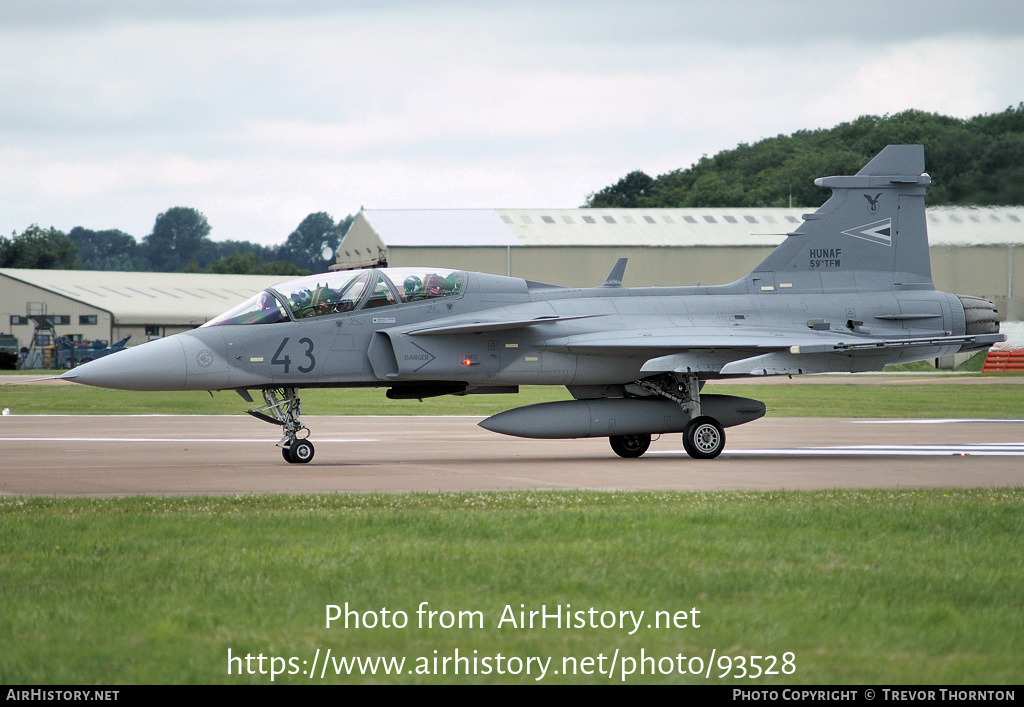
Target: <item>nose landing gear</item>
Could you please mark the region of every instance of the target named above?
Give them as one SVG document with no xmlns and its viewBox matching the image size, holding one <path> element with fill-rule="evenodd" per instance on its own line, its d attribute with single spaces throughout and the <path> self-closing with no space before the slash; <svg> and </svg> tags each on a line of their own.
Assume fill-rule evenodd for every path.
<svg viewBox="0 0 1024 707">
<path fill-rule="evenodd" d="M 286 446 L 283 439 L 279 444 L 281 447 L 283 459 L 290 463 L 307 463 L 312 460 L 315 451 L 312 443 L 306 438 L 301 440 L 295 440 Z"/>
<path fill-rule="evenodd" d="M 248 410 L 248 414 L 264 421 L 282 426 L 284 431 L 284 436 L 277 444 L 281 449 L 284 460 L 290 463 L 307 463 L 312 460 L 315 452 L 313 444 L 308 440 L 309 430 L 299 419 L 301 412 L 301 404 L 295 388 L 284 388 L 280 389 L 267 389 L 262 391 L 266 405 Z"/>
</svg>

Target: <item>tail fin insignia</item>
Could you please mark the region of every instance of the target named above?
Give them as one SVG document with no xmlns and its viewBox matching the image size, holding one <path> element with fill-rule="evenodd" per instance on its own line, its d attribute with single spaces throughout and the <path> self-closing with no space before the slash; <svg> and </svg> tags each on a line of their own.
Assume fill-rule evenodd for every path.
<svg viewBox="0 0 1024 707">
<path fill-rule="evenodd" d="M 892 247 L 892 223 L 890 218 L 885 219 L 851 229 L 842 231 L 843 234 L 888 247 Z"/>
<path fill-rule="evenodd" d="M 744 288 L 749 292 L 778 292 L 784 283 L 788 293 L 810 292 L 814 293 L 933 289 L 928 245 L 924 195 L 932 179 L 924 172 L 924 150 L 922 145 L 888 145 L 854 175 L 824 177 L 815 180 L 816 185 L 832 190 L 832 196 L 813 213 L 804 216 L 804 222 L 797 228 L 748 275 Z M 819 253 L 841 252 L 842 256 L 823 260 Z"/>
</svg>

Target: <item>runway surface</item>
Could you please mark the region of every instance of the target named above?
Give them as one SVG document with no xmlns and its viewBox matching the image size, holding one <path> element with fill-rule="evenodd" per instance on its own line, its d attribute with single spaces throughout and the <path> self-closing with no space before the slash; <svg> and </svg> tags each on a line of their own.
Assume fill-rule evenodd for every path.
<svg viewBox="0 0 1024 707">
<path fill-rule="evenodd" d="M 663 435 L 641 459 L 629 460 L 617 458 L 604 438 L 572 440 L 526 440 L 497 435 L 477 427 L 477 417 L 306 417 L 317 452 L 309 465 L 285 464 L 277 447 L 277 428 L 245 416 L 0 416 L 0 495 L 99 495 L 293 492 L 450 491 L 513 489 L 689 490 L 1019 486 L 1024 482 L 1024 420 L 867 420 L 804 418 L 768 418 L 727 430 L 727 451 L 715 461 L 693 461 L 682 451 L 680 435 Z"/>
</svg>

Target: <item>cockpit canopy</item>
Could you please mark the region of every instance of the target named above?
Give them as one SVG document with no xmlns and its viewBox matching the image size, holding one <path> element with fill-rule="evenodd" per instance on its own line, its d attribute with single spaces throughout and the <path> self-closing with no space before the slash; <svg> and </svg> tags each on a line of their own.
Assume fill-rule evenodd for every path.
<svg viewBox="0 0 1024 707">
<path fill-rule="evenodd" d="M 394 268 L 329 272 L 289 281 L 263 291 L 203 325 L 208 326 L 232 324 L 264 324 L 289 321 L 372 308 L 452 296 L 461 294 L 465 279 L 463 272 L 438 268 L 422 268 Z"/>
</svg>

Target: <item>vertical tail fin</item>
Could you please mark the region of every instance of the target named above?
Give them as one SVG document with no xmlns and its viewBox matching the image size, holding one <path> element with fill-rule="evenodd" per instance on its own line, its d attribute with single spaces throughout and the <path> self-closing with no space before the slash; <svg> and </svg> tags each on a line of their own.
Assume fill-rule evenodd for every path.
<svg viewBox="0 0 1024 707">
<path fill-rule="evenodd" d="M 779 246 L 748 275 L 757 290 L 784 288 L 807 292 L 842 292 L 872 290 L 934 289 L 931 278 L 924 200 L 925 189 L 931 180 L 924 172 L 924 151 L 922 145 L 889 145 L 853 176 L 834 176 L 814 180 L 817 185 L 832 189 L 832 196 Z"/>
</svg>

